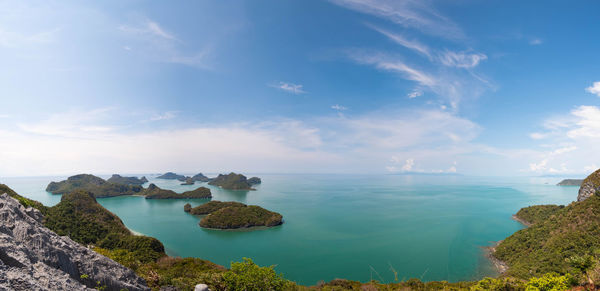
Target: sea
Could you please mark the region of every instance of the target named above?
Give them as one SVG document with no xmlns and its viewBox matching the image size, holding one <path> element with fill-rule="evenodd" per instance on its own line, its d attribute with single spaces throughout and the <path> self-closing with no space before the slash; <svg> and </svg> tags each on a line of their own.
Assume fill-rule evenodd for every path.
<svg viewBox="0 0 600 291">
<path fill-rule="evenodd" d="M 568 204 L 576 199 L 578 187 L 555 185 L 562 179 L 554 177 L 472 177 L 456 175 L 378 175 L 306 174 L 248 174 L 262 178 L 262 184 L 256 186 L 256 191 L 238 191 L 226 190 L 203 183 L 192 185 L 180 185 L 180 181 L 156 179 L 156 174 L 145 174 L 150 183 L 179 192 L 191 190 L 201 186 L 211 188 L 213 200 L 241 202 L 260 206 L 283 215 L 284 223 L 278 227 L 240 231 L 203 229 L 198 224 L 201 218 L 184 212 L 183 207 L 187 202 L 194 206 L 206 203 L 209 199 L 150 200 L 135 196 L 127 196 L 97 199 L 100 204 L 120 217 L 126 226 L 135 233 L 154 237 L 161 240 L 170 256 L 203 258 L 227 267 L 232 263 L 248 257 L 261 266 L 272 266 L 288 279 L 304 285 L 312 285 L 337 278 L 364 281 L 375 280 L 386 283 L 416 278 L 426 281 L 450 281 L 477 280 L 487 276 L 494 276 L 498 273 L 486 255 L 486 248 L 525 227 L 510 217 L 522 207 L 541 204 Z M 60 195 L 54 195 L 45 191 L 47 183 L 68 178 L 67 177 L 0 177 L 0 183 L 4 183 L 22 195 L 50 206 L 60 203 Z"/>
</svg>

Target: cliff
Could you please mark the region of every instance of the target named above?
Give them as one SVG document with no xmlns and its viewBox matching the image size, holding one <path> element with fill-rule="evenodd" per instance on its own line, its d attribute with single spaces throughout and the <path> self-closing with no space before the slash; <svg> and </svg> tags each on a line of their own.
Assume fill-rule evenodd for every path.
<svg viewBox="0 0 600 291">
<path fill-rule="evenodd" d="M 588 198 L 597 192 L 600 191 L 600 169 L 594 172 L 584 179 L 579 190 L 577 201 L 582 201 Z"/>
<path fill-rule="evenodd" d="M 144 281 L 131 270 L 75 242 L 68 237 L 60 236 L 42 225 L 44 217 L 40 211 L 32 207 L 25 208 L 19 201 L 3 193 L 0 197 L 0 279 L 0 289 L 7 290 L 95 290 L 95 288 L 104 288 L 104 290 L 149 290 Z"/>
</svg>

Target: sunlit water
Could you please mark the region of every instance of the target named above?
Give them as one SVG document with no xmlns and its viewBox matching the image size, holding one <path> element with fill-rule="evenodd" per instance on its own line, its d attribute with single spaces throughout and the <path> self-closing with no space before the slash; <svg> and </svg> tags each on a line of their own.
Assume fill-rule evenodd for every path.
<svg viewBox="0 0 600 291">
<path fill-rule="evenodd" d="M 260 265 L 273 265 L 288 278 L 302 284 L 312 285 L 321 280 L 340 278 L 364 281 L 372 279 L 387 282 L 395 281 L 394 269 L 398 280 L 413 278 L 455 281 L 476 279 L 496 273 L 484 254 L 483 247 L 505 238 L 523 226 L 510 218 L 521 207 L 537 204 L 568 204 L 576 198 L 578 187 L 555 187 L 560 178 L 477 178 L 457 176 L 359 175 L 259 175 L 264 182 L 254 191 L 229 191 L 209 186 L 204 183 L 182 187 L 179 181 L 157 180 L 153 176 L 145 175 L 160 187 L 182 192 L 202 185 L 211 188 L 213 200 L 236 201 L 260 206 L 281 213 L 285 221 L 282 226 L 254 231 L 223 231 L 202 229 L 198 225 L 200 218 L 183 212 L 183 204 L 190 202 L 194 207 L 208 200 L 147 200 L 142 197 L 119 197 L 98 199 L 99 203 L 119 216 L 130 230 L 158 238 L 162 241 L 170 255 L 199 257 L 226 266 L 245 257 L 251 258 Z M 37 177 L 33 178 L 1 178 L 0 182 L 7 184 L 19 193 L 48 205 L 54 205 L 60 201 L 60 196 L 45 192 L 46 185 L 51 181 L 61 180 L 67 177 Z"/>
</svg>

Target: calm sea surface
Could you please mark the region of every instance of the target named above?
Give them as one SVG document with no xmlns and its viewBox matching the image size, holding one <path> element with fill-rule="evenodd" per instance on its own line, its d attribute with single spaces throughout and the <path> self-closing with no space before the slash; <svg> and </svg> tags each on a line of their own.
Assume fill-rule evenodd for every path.
<svg viewBox="0 0 600 291">
<path fill-rule="evenodd" d="M 263 182 L 256 191 L 229 191 L 209 186 L 204 183 L 182 187 L 179 181 L 158 180 L 152 175 L 146 175 L 150 181 L 161 187 L 181 192 L 204 186 L 211 188 L 213 200 L 241 202 L 260 206 L 281 213 L 285 221 L 282 226 L 257 231 L 223 231 L 202 229 L 198 226 L 199 218 L 183 212 L 183 205 L 188 202 L 195 206 L 207 202 L 201 199 L 183 200 L 147 200 L 142 197 L 119 197 L 98 199 L 99 203 L 119 216 L 128 228 L 136 232 L 155 237 L 162 241 L 170 255 L 186 257 L 191 256 L 206 259 L 225 266 L 248 256 L 261 265 L 273 265 L 288 278 L 302 284 L 312 285 L 321 280 L 340 278 L 364 281 L 374 279 L 385 282 L 395 281 L 393 269 L 398 273 L 398 280 L 413 278 L 454 281 L 478 279 L 496 273 L 481 248 L 506 237 L 524 227 L 510 218 L 521 207 L 538 204 L 567 204 L 576 199 L 578 187 L 557 187 L 558 178 L 481 178 L 454 176 L 364 175 L 260 175 Z M 8 185 L 19 193 L 48 205 L 54 205 L 60 201 L 60 196 L 45 192 L 46 185 L 51 181 L 63 180 L 67 177 L 29 177 L 25 178 L 0 178 L 0 182 Z"/>
</svg>

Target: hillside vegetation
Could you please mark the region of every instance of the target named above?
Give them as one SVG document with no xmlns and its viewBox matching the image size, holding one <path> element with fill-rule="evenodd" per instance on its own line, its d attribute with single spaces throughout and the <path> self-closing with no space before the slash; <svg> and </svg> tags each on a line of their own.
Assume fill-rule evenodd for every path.
<svg viewBox="0 0 600 291">
<path fill-rule="evenodd" d="M 150 184 L 147 189 L 144 189 L 140 194 L 145 196 L 147 200 L 148 199 L 203 199 L 212 197 L 210 189 L 204 187 L 200 187 L 194 190 L 184 192 L 180 194 L 170 190 L 160 188 L 154 184 Z"/>
<path fill-rule="evenodd" d="M 138 185 L 120 184 L 108 182 L 101 178 L 93 175 L 85 174 L 81 174 L 72 176 L 65 180 L 58 182 L 50 182 L 45 191 L 51 192 L 53 194 L 64 194 L 72 192 L 76 190 L 82 190 L 91 193 L 96 197 L 111 197 L 125 195 L 135 195 L 145 189 Z"/>
<path fill-rule="evenodd" d="M 211 201 L 196 207 L 192 208 L 191 209 L 191 205 L 187 204 L 184 207 L 184 211 L 194 215 L 205 215 L 216 211 L 223 208 L 230 207 L 242 207 L 246 205 L 239 202 L 232 202 Z"/>
<path fill-rule="evenodd" d="M 237 174 L 232 172 L 232 173 L 226 175 L 220 174 L 215 178 L 210 181 L 208 184 L 218 186 L 224 189 L 235 190 L 253 190 L 250 184 L 245 176 L 241 174 Z M 257 182 L 256 179 L 253 179 L 253 182 Z"/>
<path fill-rule="evenodd" d="M 245 206 L 233 206 L 222 208 L 211 213 L 206 216 L 200 221 L 199 225 L 206 228 L 227 229 L 246 228 L 258 226 L 263 226 L 270 227 L 279 225 L 283 223 L 282 216 L 281 214 L 267 210 L 261 207 L 252 205 L 248 206 L 244 205 Z"/>
</svg>

